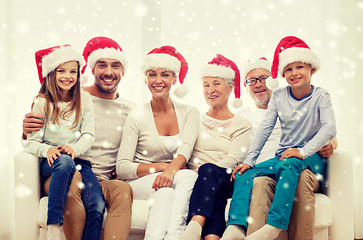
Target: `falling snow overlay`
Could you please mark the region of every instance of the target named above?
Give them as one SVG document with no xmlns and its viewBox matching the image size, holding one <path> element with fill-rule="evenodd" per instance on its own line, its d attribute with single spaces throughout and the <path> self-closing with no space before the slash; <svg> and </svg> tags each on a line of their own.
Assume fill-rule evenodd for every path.
<svg viewBox="0 0 363 240">
<path fill-rule="evenodd" d="M 2 75 L 2 87 L 0 88 L 3 135 L 0 146 L 0 169 L 2 178 L 0 190 L 2 197 L 0 211 L 0 239 L 14 239 L 12 231 L 14 219 L 14 198 L 28 196 L 34 191 L 23 186 L 13 186 L 14 174 L 14 154 L 23 150 L 20 140 L 23 116 L 30 111 L 31 103 L 39 88 L 34 60 L 34 52 L 39 49 L 65 43 L 69 43 L 81 52 L 87 41 L 94 36 L 106 36 L 116 39 L 122 46 L 130 62 L 130 68 L 122 79 L 118 90 L 121 96 L 141 105 L 150 99 L 140 68 L 140 63 L 147 52 L 159 45 L 173 45 L 185 55 L 190 68 L 185 81 L 189 91 L 184 98 L 175 100 L 195 106 L 204 112 L 207 107 L 204 102 L 200 85 L 199 70 L 204 63 L 218 52 L 235 60 L 238 66 L 249 59 L 262 56 L 272 59 L 273 50 L 279 40 L 286 35 L 296 35 L 307 41 L 322 60 L 322 68 L 313 77 L 313 84 L 324 87 L 331 94 L 338 128 L 338 149 L 349 151 L 353 156 L 354 167 L 355 221 L 355 236 L 363 239 L 363 191 L 361 185 L 363 181 L 363 150 L 362 146 L 363 128 L 362 94 L 363 58 L 363 0 L 346 1 L 342 0 L 331 1 L 327 0 L 315 1 L 281 0 L 271 1 L 203 0 L 199 1 L 185 0 L 128 0 L 100 2 L 95 0 L 75 2 L 68 0 L 58 3 L 49 0 L 17 1 L 2 1 L 0 11 L 0 67 Z M 251 104 L 248 94 L 242 84 L 242 98 L 245 105 Z M 87 68 L 88 85 L 93 84 L 93 74 Z M 114 125 L 114 130 L 120 132 L 123 127 Z M 280 84 L 285 84 L 283 78 Z"/>
</svg>

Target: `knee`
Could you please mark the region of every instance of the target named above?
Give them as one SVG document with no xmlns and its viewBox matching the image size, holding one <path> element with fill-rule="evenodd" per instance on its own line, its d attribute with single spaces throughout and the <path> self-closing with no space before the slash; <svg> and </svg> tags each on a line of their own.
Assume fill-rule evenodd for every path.
<svg viewBox="0 0 363 240">
<path fill-rule="evenodd" d="M 159 189 L 153 193 L 153 198 L 156 199 L 161 199 L 168 200 L 166 199 L 172 200 L 174 198 L 175 190 L 173 188 L 169 187 L 164 187 Z"/>
<path fill-rule="evenodd" d="M 217 176 L 219 171 L 219 167 L 214 164 L 210 163 L 205 163 L 207 164 L 204 164 L 199 168 L 198 173 L 199 178 L 204 180 L 206 181 L 210 181 L 211 179 L 215 179 L 219 178 Z"/>
<path fill-rule="evenodd" d="M 305 170 L 301 172 L 298 183 L 296 193 L 297 197 L 298 195 L 302 195 L 301 196 L 309 193 L 313 193 L 314 190 L 318 190 L 317 189 L 319 185 L 319 182 L 316 177 L 314 173 L 310 170 L 306 169 Z"/>
<path fill-rule="evenodd" d="M 110 195 L 112 199 L 118 199 L 122 201 L 123 201 L 126 199 L 132 199 L 133 195 L 133 191 L 131 187 L 128 183 L 118 180 L 109 180 L 107 183 L 107 185 L 102 185 L 102 190 L 103 188 L 104 195 Z"/>
<path fill-rule="evenodd" d="M 276 185 L 276 184 L 275 180 L 271 178 L 266 176 L 261 176 L 263 177 L 258 177 L 254 178 L 253 183 L 253 189 L 257 191 L 266 192 L 264 191 L 275 189 Z"/>
<path fill-rule="evenodd" d="M 284 171 L 288 170 L 289 171 L 298 171 L 300 174 L 301 165 L 301 161 L 303 160 L 294 157 L 292 158 L 287 158 L 280 161 L 276 166 L 276 172 Z"/>
<path fill-rule="evenodd" d="M 68 155 L 67 154 L 63 154 L 57 158 L 54 162 L 53 164 L 53 168 L 64 169 L 70 168 L 74 168 L 74 162 L 72 158 Z"/>
<path fill-rule="evenodd" d="M 203 164 L 203 165 L 199 167 L 198 172 L 199 175 L 205 174 L 209 174 L 214 173 L 217 167 L 215 164 L 210 163 L 207 163 Z"/>
<path fill-rule="evenodd" d="M 188 169 L 181 169 L 183 170 L 179 170 L 174 177 L 174 184 L 178 185 L 179 184 L 186 185 L 190 185 L 194 186 L 196 179 L 197 181 L 198 175 L 195 171 Z"/>
</svg>

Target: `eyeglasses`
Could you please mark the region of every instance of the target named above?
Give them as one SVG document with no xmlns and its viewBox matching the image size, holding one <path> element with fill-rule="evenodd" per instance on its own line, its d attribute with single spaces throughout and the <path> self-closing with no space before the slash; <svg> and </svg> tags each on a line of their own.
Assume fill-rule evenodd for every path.
<svg viewBox="0 0 363 240">
<path fill-rule="evenodd" d="M 261 76 L 257 78 L 251 78 L 246 80 L 246 84 L 249 86 L 252 86 L 256 84 L 258 80 L 259 81 L 262 83 L 266 83 L 266 79 L 270 76 L 264 75 L 262 76 Z"/>
</svg>

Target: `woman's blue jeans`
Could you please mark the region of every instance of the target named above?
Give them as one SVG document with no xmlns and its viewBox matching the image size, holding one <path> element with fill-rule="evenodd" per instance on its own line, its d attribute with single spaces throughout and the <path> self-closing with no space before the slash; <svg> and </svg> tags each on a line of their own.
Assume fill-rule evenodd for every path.
<svg viewBox="0 0 363 240">
<path fill-rule="evenodd" d="M 55 160 L 52 167 L 49 166 L 46 158 L 42 158 L 41 167 L 41 177 L 43 182 L 51 176 L 51 179 L 49 188 L 48 211 L 48 217 L 47 224 L 64 224 L 64 211 L 66 198 L 76 167 L 82 175 L 82 180 L 83 184 L 82 189 L 81 196 L 86 212 L 86 221 L 82 239 L 99 239 L 100 234 L 102 227 L 103 215 L 105 207 L 105 202 L 102 193 L 101 185 L 92 170 L 90 162 L 88 161 L 76 158 L 74 162 L 69 155 L 63 154 Z"/>
</svg>

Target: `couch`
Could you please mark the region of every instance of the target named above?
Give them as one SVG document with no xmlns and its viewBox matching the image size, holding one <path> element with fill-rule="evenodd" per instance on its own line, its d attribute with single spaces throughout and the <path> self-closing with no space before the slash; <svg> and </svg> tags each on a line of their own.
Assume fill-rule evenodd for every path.
<svg viewBox="0 0 363 240">
<path fill-rule="evenodd" d="M 316 201 L 315 206 L 316 210 L 315 217 L 314 240 L 354 240 L 354 213 L 353 190 L 353 178 L 352 174 L 353 168 L 353 161 L 349 152 L 337 150 L 329 160 L 327 187 L 327 195 L 316 193 Z M 39 169 L 39 159 L 30 153 L 20 152 L 14 156 L 15 204 L 15 239 L 38 239 L 42 240 L 46 238 L 47 227 L 46 223 L 47 203 L 47 197 L 40 198 Z M 132 210 L 132 220 L 129 240 L 142 240 L 144 234 L 149 206 L 148 202 L 143 200 L 134 200 Z"/>
</svg>

